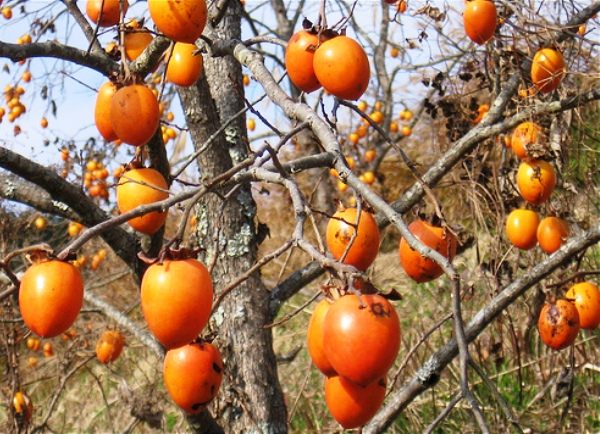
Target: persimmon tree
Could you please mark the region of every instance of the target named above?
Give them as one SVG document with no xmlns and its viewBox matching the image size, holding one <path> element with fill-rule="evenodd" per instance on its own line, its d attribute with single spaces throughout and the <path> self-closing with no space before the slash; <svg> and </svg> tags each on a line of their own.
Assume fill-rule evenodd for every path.
<svg viewBox="0 0 600 434">
<path fill-rule="evenodd" d="M 600 237 L 597 196 L 599 72 L 597 2 L 243 2 L 231 0 L 177 2 L 195 9 L 185 15 L 194 22 L 175 24 L 165 5 L 172 0 L 128 1 L 1 2 L 0 57 L 6 60 L 0 82 L 4 86 L 4 106 L 0 107 L 1 266 L 1 353 L 6 431 L 133 430 L 141 422 L 151 428 L 194 432 L 286 432 L 340 428 L 324 410 L 325 395 L 334 416 L 344 427 L 365 425 L 362 432 L 432 432 L 456 413 L 484 433 L 510 425 L 517 431 L 564 426 L 573 407 L 574 378 L 599 360 L 585 349 L 597 344 L 595 331 L 575 343 L 541 354 L 536 328 L 544 300 L 562 299 L 575 282 L 598 273 L 597 245 Z M 318 298 L 358 297 L 357 309 L 370 309 L 391 321 L 395 355 L 375 342 L 388 330 L 387 325 L 360 342 L 347 364 L 360 371 L 362 352 L 383 351 L 386 373 L 378 372 L 368 385 L 333 376 L 327 391 L 312 391 L 306 398 L 306 384 L 324 381 L 311 366 L 299 387 L 297 373 L 312 365 L 305 349 L 308 312 Z M 20 281 L 30 262 L 51 259 L 74 263 L 85 280 L 84 306 L 73 326 L 54 339 L 41 335 L 48 358 L 42 362 L 35 356 L 42 343 L 19 308 Z M 569 398 L 553 422 L 527 419 L 489 376 L 505 362 L 518 373 L 518 401 L 522 402 L 525 364 L 539 366 L 539 393 L 529 403 L 541 400 L 551 377 L 564 365 Z M 565 219 L 551 254 L 527 240 L 527 249 L 512 243 L 524 230 L 511 218 L 509 235 L 505 224 L 514 209 Z M 153 307 L 153 320 L 144 293 L 146 270 L 180 261 L 189 267 L 160 290 L 167 290 Z M 200 381 L 169 364 L 167 391 L 162 378 L 165 351 L 191 352 L 215 372 L 203 373 Z M 337 205 L 373 215 L 381 234 L 362 247 L 362 218 L 349 222 L 335 214 Z M 162 332 L 179 324 L 179 306 L 199 321 L 200 336 L 182 347 L 190 330 L 163 338 Z M 409 417 L 412 404 L 429 390 L 443 394 L 444 406 L 435 403 L 432 417 Z M 340 390 L 359 395 L 370 387 L 366 416 L 346 407 Z M 411 220 L 439 227 L 441 241 L 437 244 L 412 229 Z M 345 243 L 331 248 L 328 221 L 352 227 L 341 239 Z M 324 403 L 312 414 L 297 411 L 314 394 Z M 209 390 L 173 392 L 174 384 L 210 384 Z M 300 338 L 292 348 L 281 336 L 291 322 Z M 214 293 L 211 308 L 198 306 L 181 294 L 196 293 L 196 303 Z M 293 46 L 301 58 L 291 63 L 284 51 Z M 400 261 L 398 248 L 419 257 Z M 210 291 L 194 291 L 206 284 L 206 269 L 211 276 Z M 412 313 L 409 298 L 417 297 L 416 308 L 434 307 Z M 432 265 L 433 272 L 408 271 Z M 297 39 L 298 30 L 308 35 L 308 42 Z"/>
</svg>

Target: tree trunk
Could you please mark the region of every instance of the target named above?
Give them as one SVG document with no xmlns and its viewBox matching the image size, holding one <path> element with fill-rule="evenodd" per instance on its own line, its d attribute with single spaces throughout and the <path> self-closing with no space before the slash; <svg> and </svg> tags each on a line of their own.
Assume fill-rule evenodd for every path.
<svg viewBox="0 0 600 434">
<path fill-rule="evenodd" d="M 271 331 L 262 327 L 269 322 L 268 300 L 269 295 L 257 272 L 228 293 L 213 316 L 211 325 L 218 336 L 215 342 L 221 352 L 225 365 L 225 376 L 213 410 L 215 418 L 226 433 L 253 432 L 278 433 L 287 431 L 286 411 L 283 395 L 278 379 Z M 255 219 L 256 210 L 249 184 L 236 188 L 230 196 L 224 191 L 204 197 L 197 206 L 199 238 L 207 265 L 215 264 L 212 273 L 217 298 L 228 284 L 251 267 L 256 262 L 257 250 Z M 198 149 L 226 122 L 244 108 L 241 66 L 232 58 L 210 58 L 204 57 L 204 74 L 194 87 L 180 89 L 180 96 L 194 145 Z M 231 168 L 248 155 L 245 117 L 241 116 L 228 126 L 198 159 L 202 180 L 209 180 Z M 229 9 L 217 30 L 222 38 L 239 38 L 241 32 L 239 2 L 230 2 Z"/>
</svg>

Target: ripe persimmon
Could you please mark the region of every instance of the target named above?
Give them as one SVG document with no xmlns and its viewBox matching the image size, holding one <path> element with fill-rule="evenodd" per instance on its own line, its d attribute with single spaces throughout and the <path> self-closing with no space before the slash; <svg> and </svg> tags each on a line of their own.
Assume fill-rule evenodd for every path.
<svg viewBox="0 0 600 434">
<path fill-rule="evenodd" d="M 580 329 L 580 323 L 579 314 L 575 304 L 567 300 L 562 299 L 552 303 L 548 302 L 542 307 L 538 322 L 538 328 L 542 341 L 549 347 L 556 350 L 561 350 L 571 345 L 575 340 Z"/>
<path fill-rule="evenodd" d="M 453 260 L 456 253 L 457 243 L 456 237 L 449 231 L 446 228 L 435 226 L 423 220 L 414 220 L 408 227 L 412 234 L 422 243 L 448 258 L 449 262 Z M 401 263 L 406 273 L 414 280 L 419 283 L 427 282 L 437 278 L 443 274 L 442 268 L 431 259 L 425 257 L 415 250 L 414 251 L 402 236 L 399 245 L 399 254 Z"/>
<path fill-rule="evenodd" d="M 34 337 L 29 337 L 26 342 L 27 347 L 31 350 L 35 352 L 39 351 L 41 347 L 41 341 L 38 339 Z"/>
<path fill-rule="evenodd" d="M 523 198 L 534 205 L 538 205 L 548 200 L 556 185 L 556 174 L 554 169 L 551 164 L 543 160 L 529 161 L 531 162 L 523 161 L 520 165 L 517 172 L 517 184 L 519 192 Z"/>
<path fill-rule="evenodd" d="M 179 347 L 188 344 L 198 336 L 208 322 L 211 313 L 213 297 L 213 285 L 209 272 L 203 263 L 193 258 L 173 260 L 167 259 L 162 262 L 151 265 L 144 274 L 141 284 L 141 304 L 143 313 L 150 329 L 160 342 L 168 349 Z"/>
<path fill-rule="evenodd" d="M 358 214 L 357 208 L 349 208 L 336 212 L 329 220 L 326 231 L 326 242 L 329 249 L 335 259 L 340 261 L 347 249 L 348 251 L 342 262 L 353 266 L 362 271 L 367 269 L 371 265 L 375 259 L 379 250 L 380 238 L 380 232 L 377 224 L 372 214 L 364 210 L 361 210 L 358 226 L 356 226 Z M 352 245 L 348 248 L 352 241 Z"/>
<path fill-rule="evenodd" d="M 159 31 L 169 38 L 177 42 L 193 43 L 199 38 L 203 31 L 206 24 L 208 13 L 207 5 L 205 0 L 148 0 L 148 9 L 151 17 Z"/>
<path fill-rule="evenodd" d="M 465 32 L 472 41 L 479 45 L 485 44 L 494 35 L 497 23 L 497 12 L 493 1 L 483 0 L 475 0 L 467 3 L 463 15 Z"/>
<path fill-rule="evenodd" d="M 33 369 L 37 368 L 38 364 L 38 358 L 34 356 L 30 356 L 27 361 L 28 366 Z"/>
<path fill-rule="evenodd" d="M 366 387 L 384 376 L 393 365 L 400 347 L 401 330 L 398 316 L 395 309 L 388 300 L 379 295 L 373 294 L 349 294 L 339 298 L 332 303 L 323 321 L 323 340 L 325 355 L 333 368 L 339 375 L 359 386 Z"/>
<path fill-rule="evenodd" d="M 537 229 L 537 239 L 541 248 L 547 253 L 550 254 L 559 249 L 569 236 L 569 226 L 565 221 L 557 217 L 550 216 L 541 220 Z"/>
<path fill-rule="evenodd" d="M 565 64 L 562 54 L 558 51 L 552 48 L 543 48 L 536 53 L 533 59 L 531 69 L 531 78 L 536 88 L 542 93 L 548 93 L 558 88 L 563 77 Z"/>
<path fill-rule="evenodd" d="M 285 54 L 285 63 L 287 72 L 290 79 L 294 85 L 304 92 L 309 93 L 322 87 L 316 76 L 313 65 L 314 51 L 319 44 L 319 39 L 316 33 L 313 33 L 307 30 L 300 30 L 291 37 L 288 43 Z"/>
<path fill-rule="evenodd" d="M 376 156 L 376 152 L 374 149 L 370 149 L 365 152 L 365 161 L 367 162 L 371 162 L 375 160 Z"/>
<path fill-rule="evenodd" d="M 363 176 L 363 179 L 366 184 L 372 184 L 375 182 L 376 178 L 375 174 L 371 171 L 365 171 L 362 176 Z"/>
<path fill-rule="evenodd" d="M 567 292 L 565 297 L 569 300 L 572 300 L 579 314 L 580 324 L 581 329 L 592 330 L 597 328 L 600 324 L 600 290 L 595 284 L 588 282 L 581 282 L 572 286 Z"/>
<path fill-rule="evenodd" d="M 199 342 L 168 350 L 164 358 L 163 377 L 168 393 L 176 404 L 189 414 L 197 414 L 204 410 L 216 395 L 222 382 L 224 367 L 219 351 L 213 344 L 206 342 Z"/>
<path fill-rule="evenodd" d="M 117 90 L 117 86 L 112 82 L 108 81 L 101 86 L 98 92 L 95 104 L 94 116 L 97 129 L 104 139 L 108 142 L 114 141 L 118 138 L 114 131 L 111 121 L 110 111 L 112 99 Z"/>
<path fill-rule="evenodd" d="M 51 342 L 48 342 L 44 343 L 42 348 L 44 357 L 48 358 L 54 356 L 53 345 Z"/>
<path fill-rule="evenodd" d="M 121 3 L 120 0 L 88 0 L 86 4 L 86 12 L 91 21 L 98 24 L 101 27 L 108 27 L 119 24 Z M 127 0 L 123 0 L 123 13 L 126 13 L 129 5 Z"/>
<path fill-rule="evenodd" d="M 336 421 L 345 429 L 357 428 L 366 424 L 369 420 L 373 418 L 383 403 L 386 391 L 386 382 L 384 377 L 365 387 L 358 386 L 340 376 L 334 376 L 325 379 L 325 400 L 329 411 Z"/>
<path fill-rule="evenodd" d="M 137 59 L 140 55 L 152 41 L 153 37 L 151 33 L 147 31 L 142 31 L 138 30 L 138 31 L 129 32 L 125 33 L 124 42 L 124 46 L 126 58 L 131 61 Z"/>
<path fill-rule="evenodd" d="M 381 124 L 384 120 L 384 116 L 382 112 L 378 110 L 377 110 L 373 112 L 368 116 L 372 119 L 371 120 L 378 124 Z"/>
<path fill-rule="evenodd" d="M 412 119 L 414 115 L 411 111 L 407 109 L 403 109 L 400 113 L 399 115 L 399 119 L 402 120 L 410 121 Z"/>
<path fill-rule="evenodd" d="M 540 145 L 545 145 L 545 140 L 541 126 L 533 122 L 524 122 L 519 125 L 513 132 L 510 143 L 513 151 L 520 159 L 531 159 L 530 150 L 531 145 L 539 144 Z"/>
<path fill-rule="evenodd" d="M 307 331 L 307 346 L 309 354 L 314 364 L 321 372 L 327 376 L 337 375 L 327 358 L 324 351 L 323 336 L 323 322 L 331 304 L 330 300 L 323 299 L 316 306 L 310 319 Z"/>
<path fill-rule="evenodd" d="M 69 329 L 79 314 L 83 301 L 83 280 L 77 268 L 70 263 L 52 259 L 53 260 L 43 260 L 32 265 L 26 270 L 21 280 L 19 292 L 19 307 L 25 324 L 35 333 L 39 336 L 46 338 L 57 336 Z"/>
<path fill-rule="evenodd" d="M 27 425 L 30 421 L 32 417 L 33 413 L 33 403 L 31 399 L 25 392 L 21 391 L 16 391 L 13 397 L 13 409 L 17 422 L 20 427 Z"/>
<path fill-rule="evenodd" d="M 5 19 L 9 20 L 11 19 L 13 15 L 12 8 L 8 6 L 4 7 L 3 7 L 0 12 Z"/>
<path fill-rule="evenodd" d="M 196 55 L 192 54 L 197 50 L 197 45 L 177 42 L 174 46 L 168 62 L 166 74 L 166 81 L 177 85 L 186 87 L 195 84 L 202 74 L 203 61 L 201 53 Z"/>
<path fill-rule="evenodd" d="M 84 228 L 84 227 L 81 223 L 75 222 L 71 221 L 73 222 L 69 222 L 68 227 L 68 232 L 69 236 L 73 237 L 79 234 Z"/>
<path fill-rule="evenodd" d="M 515 209 L 508 215 L 506 223 L 506 231 L 508 238 L 513 245 L 518 248 L 524 250 L 532 249 L 537 243 L 537 232 L 540 221 L 538 214 L 535 211 L 527 209 Z"/>
<path fill-rule="evenodd" d="M 156 132 L 160 122 L 160 108 L 157 99 L 154 94 L 147 86 L 140 84 L 132 84 L 134 85 L 125 86 L 116 91 L 111 100 L 110 109 L 110 119 L 111 125 L 117 137 L 124 142 L 136 146 L 140 146 L 146 144 Z"/>
<path fill-rule="evenodd" d="M 368 86 L 370 78 L 370 71 L 369 60 L 362 46 L 356 40 L 344 35 L 332 38 L 320 44 L 314 54 L 313 65 L 316 77 L 326 90 L 338 98 L 350 100 L 358 100 L 364 93 Z"/>
<path fill-rule="evenodd" d="M 102 335 L 96 346 L 96 354 L 99 361 L 104 364 L 110 363 L 116 361 L 122 352 L 125 342 L 123 336 L 118 331 L 112 330 L 106 330 Z"/>
<path fill-rule="evenodd" d="M 127 171 L 120 177 L 116 191 L 118 208 L 122 214 L 139 206 L 157 202 L 168 198 L 168 186 L 163 176 L 157 171 L 151 168 L 140 168 Z M 138 231 L 147 234 L 153 234 L 163 225 L 167 217 L 167 212 L 153 211 L 142 216 L 133 218 L 128 221 L 128 224 Z"/>
<path fill-rule="evenodd" d="M 39 217 L 34 221 L 34 225 L 35 225 L 37 229 L 42 230 L 46 227 L 47 222 L 45 218 L 41 217 Z"/>
</svg>

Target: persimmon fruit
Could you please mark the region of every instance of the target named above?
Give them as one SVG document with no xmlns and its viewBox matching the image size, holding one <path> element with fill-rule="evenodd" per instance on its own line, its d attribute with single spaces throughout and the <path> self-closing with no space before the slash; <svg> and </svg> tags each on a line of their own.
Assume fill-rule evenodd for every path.
<svg viewBox="0 0 600 434">
<path fill-rule="evenodd" d="M 113 128 L 111 121 L 110 111 L 112 99 L 117 90 L 117 86 L 113 82 L 108 81 L 101 86 L 98 92 L 95 103 L 94 116 L 96 126 L 99 132 L 107 142 L 112 142 L 118 138 Z"/>
<path fill-rule="evenodd" d="M 497 12 L 493 1 L 483 0 L 475 0 L 467 3 L 463 15 L 464 28 L 467 35 L 472 41 L 481 46 L 491 39 L 495 32 L 497 23 Z"/>
<path fill-rule="evenodd" d="M 341 376 L 359 386 L 366 387 L 383 377 L 393 365 L 400 347 L 401 330 L 398 316 L 395 309 L 388 300 L 379 295 L 373 294 L 348 294 L 337 299 L 330 307 L 323 320 L 323 341 L 325 356 L 335 371 Z"/>
<path fill-rule="evenodd" d="M 222 381 L 224 368 L 222 359 L 216 346 L 207 342 L 193 343 L 167 351 L 164 359 L 163 374 L 165 385 L 170 396 L 176 404 L 189 414 L 197 414 L 204 410 L 218 392 Z"/>
<path fill-rule="evenodd" d="M 159 127 L 160 119 L 160 108 L 156 97 L 152 91 L 146 86 L 142 84 L 133 84 L 121 88 L 115 92 L 111 100 L 110 109 L 110 119 L 111 125 L 117 137 L 124 142 L 134 146 L 140 146 L 146 144 L 153 136 Z"/>
<path fill-rule="evenodd" d="M 533 161 L 523 161 L 520 165 L 517 172 L 517 187 L 522 197 L 530 203 L 538 205 L 548 200 L 552 193 L 556 185 L 556 174 L 554 169 L 551 164 L 543 160 L 535 160 Z"/>
<path fill-rule="evenodd" d="M 205 265 L 195 258 L 171 260 L 166 258 L 162 263 L 156 263 L 147 268 L 142 279 L 141 286 L 141 303 L 143 314 L 150 329 L 156 337 L 166 348 L 171 349 L 188 344 L 196 338 L 207 324 L 211 313 L 213 297 L 213 286 L 211 277 Z"/>
<path fill-rule="evenodd" d="M 96 23 L 101 27 L 109 27 L 118 24 L 120 19 L 120 0 L 88 0 L 86 4 L 86 13 L 92 22 Z M 123 7 L 124 15 L 127 11 L 129 5 L 127 0 L 123 0 Z"/>
<path fill-rule="evenodd" d="M 529 250 L 537 245 L 537 233 L 540 220 L 539 216 L 535 211 L 527 209 L 515 209 L 508 215 L 506 223 L 506 231 L 509 241 L 516 247 L 523 250 Z"/>
<path fill-rule="evenodd" d="M 371 171 L 365 171 L 363 174 L 363 179 L 366 184 L 372 184 L 374 183 L 376 179 L 375 174 Z"/>
<path fill-rule="evenodd" d="M 561 350 L 571 345 L 575 340 L 580 329 L 580 323 L 579 314 L 575 304 L 567 300 L 562 299 L 552 303 L 548 302 L 542 307 L 538 322 L 538 328 L 542 341 L 549 347 L 555 350 Z"/>
<path fill-rule="evenodd" d="M 419 219 L 412 222 L 408 227 L 411 232 L 420 242 L 441 254 L 451 262 L 456 254 L 457 244 L 456 237 L 446 228 L 435 226 L 423 220 Z M 414 280 L 419 283 L 427 282 L 437 278 L 443 274 L 442 268 L 434 261 L 421 255 L 418 251 L 412 249 L 406 240 L 402 237 L 399 244 L 399 251 L 400 261 L 406 273 Z"/>
<path fill-rule="evenodd" d="M 367 162 L 371 162 L 375 160 L 377 154 L 376 153 L 375 149 L 370 149 L 365 152 L 365 161 Z"/>
<path fill-rule="evenodd" d="M 379 250 L 380 238 L 380 232 L 377 224 L 372 214 L 365 210 L 361 210 L 358 226 L 356 226 L 358 213 L 357 208 L 349 208 L 337 211 L 329 220 L 326 231 L 326 242 L 329 249 L 335 259 L 340 261 L 347 249 L 348 251 L 342 262 L 345 264 L 351 265 L 362 271 L 367 269 L 371 265 L 375 259 Z M 352 241 L 351 247 L 348 247 Z"/>
<path fill-rule="evenodd" d="M 519 125 L 513 132 L 510 143 L 513 151 L 519 158 L 525 160 L 530 158 L 530 146 L 536 144 L 544 145 L 545 143 L 541 126 L 533 122 L 524 122 Z"/>
<path fill-rule="evenodd" d="M 383 403 L 385 397 L 386 387 L 386 382 L 384 378 L 378 380 L 365 387 L 359 386 L 351 382 L 340 376 L 334 376 L 325 379 L 325 400 L 329 411 L 336 421 L 345 429 L 357 428 L 366 424 L 369 420 L 373 418 Z"/>
<path fill-rule="evenodd" d="M 163 176 L 157 170 L 150 168 L 139 168 L 130 170 L 124 173 L 120 178 L 116 189 L 117 203 L 120 212 L 125 213 L 139 206 L 154 203 L 168 198 L 168 186 Z M 130 219 L 127 223 L 136 230 L 145 234 L 153 234 L 163 225 L 167 217 L 167 211 L 153 211 L 144 215 Z"/>
<path fill-rule="evenodd" d="M 307 346 L 309 354 L 314 364 L 324 375 L 329 376 L 336 375 L 336 372 L 333 368 L 325 355 L 323 339 L 323 324 L 325 316 L 329 310 L 331 303 L 328 299 L 323 299 L 316 306 L 311 317 L 307 330 Z"/>
<path fill-rule="evenodd" d="M 288 75 L 293 84 L 301 90 L 307 93 L 313 92 L 321 87 L 315 73 L 313 63 L 314 51 L 319 44 L 319 39 L 317 34 L 306 30 L 300 30 L 291 37 L 286 48 L 285 55 L 285 64 Z"/>
<path fill-rule="evenodd" d="M 53 259 L 36 262 L 26 270 L 21 280 L 19 292 L 19 303 L 21 314 L 26 325 L 39 336 L 49 338 L 57 336 L 69 329 L 78 316 L 83 303 L 83 280 L 77 268 L 70 263 Z"/>
<path fill-rule="evenodd" d="M 35 352 L 39 351 L 41 347 L 41 341 L 37 338 L 33 337 L 29 337 L 26 342 L 27 347 L 31 350 Z"/>
<path fill-rule="evenodd" d="M 560 52 L 552 48 L 543 48 L 536 53 L 533 59 L 531 69 L 531 78 L 536 88 L 542 93 L 549 93 L 558 88 L 563 78 L 565 65 L 563 56 Z"/>
<path fill-rule="evenodd" d="M 45 228 L 47 223 L 45 218 L 41 217 L 38 217 L 34 222 L 35 227 L 40 230 L 42 230 Z"/>
<path fill-rule="evenodd" d="M 12 8 L 8 6 L 4 7 L 3 7 L 0 12 L 5 19 L 9 20 L 11 19 L 13 15 Z"/>
<path fill-rule="evenodd" d="M 146 31 L 137 30 L 137 31 L 126 32 L 124 38 L 124 46 L 126 58 L 131 61 L 132 61 L 138 58 L 152 41 L 153 37 L 150 32 Z"/>
<path fill-rule="evenodd" d="M 208 13 L 207 5 L 205 0 L 148 0 L 148 9 L 151 17 L 159 31 L 169 38 L 177 42 L 193 43 L 199 38 L 203 31 L 206 24 Z"/>
<path fill-rule="evenodd" d="M 541 220 L 537 229 L 537 239 L 541 248 L 547 253 L 549 254 L 553 253 L 560 248 L 563 243 L 567 240 L 570 232 L 568 224 L 562 219 L 553 216 L 549 216 Z"/>
<path fill-rule="evenodd" d="M 580 324 L 580 328 L 587 330 L 595 330 L 600 324 L 600 290 L 595 284 L 588 282 L 580 282 L 570 287 L 565 296 L 565 299 L 572 300 L 579 314 Z"/>
<path fill-rule="evenodd" d="M 166 72 L 166 81 L 181 86 L 188 87 L 196 83 L 201 76 L 203 64 L 202 54 L 193 55 L 197 48 L 195 44 L 191 44 L 179 42 L 175 44 L 171 54 L 170 54 Z"/>
<path fill-rule="evenodd" d="M 345 35 L 341 35 L 322 42 L 314 53 L 313 64 L 315 75 L 325 89 L 338 98 L 350 100 L 358 100 L 364 93 L 368 86 L 370 78 L 370 69 L 369 60 L 362 46 L 355 40 Z"/>
<path fill-rule="evenodd" d="M 13 409 L 18 425 L 22 427 L 28 424 L 31 420 L 33 413 L 33 402 L 29 396 L 25 392 L 21 391 L 16 391 L 13 397 Z"/>
<path fill-rule="evenodd" d="M 110 363 L 116 361 L 119 357 L 123 349 L 125 341 L 122 335 L 118 331 L 112 330 L 106 330 L 102 335 L 96 346 L 96 355 L 99 361 L 104 364 Z"/>
</svg>

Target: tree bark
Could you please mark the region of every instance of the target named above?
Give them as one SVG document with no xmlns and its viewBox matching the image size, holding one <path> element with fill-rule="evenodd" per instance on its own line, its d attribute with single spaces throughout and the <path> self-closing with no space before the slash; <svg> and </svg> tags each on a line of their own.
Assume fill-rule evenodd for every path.
<svg viewBox="0 0 600 434">
<path fill-rule="evenodd" d="M 225 374 L 221 390 L 213 407 L 214 417 L 225 432 L 253 432 L 278 433 L 287 431 L 286 409 L 279 381 L 271 331 L 262 327 L 269 322 L 269 294 L 256 272 L 247 280 L 229 292 L 213 315 L 211 326 L 217 334 L 216 344 L 220 350 L 225 364 Z M 256 210 L 249 183 L 230 191 L 206 196 L 197 205 L 199 239 L 207 265 L 214 265 L 212 272 L 217 298 L 225 286 L 257 261 L 257 243 L 255 221 Z M 204 56 L 204 74 L 197 84 L 190 88 L 180 88 L 180 96 L 194 145 L 197 149 L 226 122 L 244 108 L 241 65 L 231 57 L 212 58 Z M 231 168 L 249 154 L 244 115 L 228 125 L 218 137 L 198 158 L 202 180 L 209 180 Z M 229 9 L 215 31 L 223 38 L 239 38 L 241 33 L 239 2 L 229 2 Z M 207 425 L 200 429 L 192 419 L 190 424 L 202 433 L 212 429 Z"/>
</svg>

